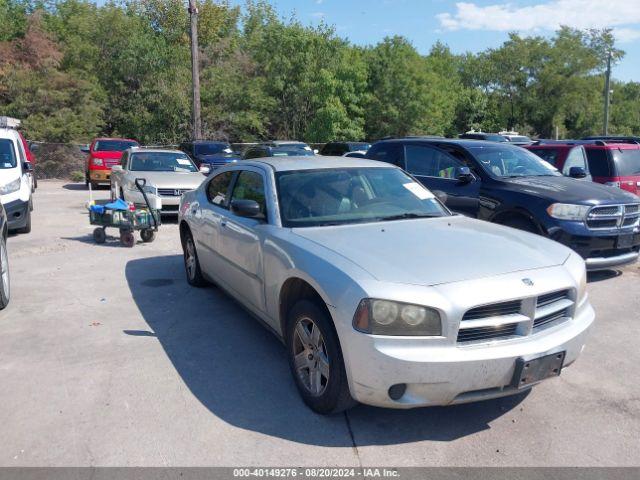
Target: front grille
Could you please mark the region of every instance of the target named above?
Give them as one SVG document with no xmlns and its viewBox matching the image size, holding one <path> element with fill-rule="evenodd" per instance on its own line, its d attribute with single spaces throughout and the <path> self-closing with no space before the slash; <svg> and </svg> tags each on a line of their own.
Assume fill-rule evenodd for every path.
<svg viewBox="0 0 640 480">
<path fill-rule="evenodd" d="M 537 329 L 555 322 L 559 320 L 566 319 L 569 315 L 569 311 L 570 310 L 567 309 L 547 315 L 540 318 L 535 318 L 533 326 L 534 331 Z"/>
<path fill-rule="evenodd" d="M 185 193 L 188 189 L 168 188 L 159 188 L 157 193 L 161 196 L 166 196 L 171 197 L 180 196 Z"/>
<path fill-rule="evenodd" d="M 550 293 L 542 295 L 538 297 L 536 306 L 539 308 L 553 303 L 557 301 L 569 298 L 569 292 L 570 291 L 566 290 L 559 291 Z"/>
<path fill-rule="evenodd" d="M 164 212 L 177 212 L 179 209 L 179 205 L 162 205 L 162 207 L 161 211 Z"/>
<path fill-rule="evenodd" d="M 466 342 L 501 338 L 515 336 L 518 325 L 518 323 L 511 323 L 498 326 L 481 327 L 464 329 L 459 331 L 457 339 L 458 342 Z"/>
<path fill-rule="evenodd" d="M 640 217 L 640 204 L 629 204 L 627 205 L 599 206 L 591 208 L 587 216 L 586 223 L 587 227 L 593 230 L 619 230 L 625 228 L 634 227 L 638 224 Z"/>
<path fill-rule="evenodd" d="M 519 313 L 521 308 L 521 303 L 520 299 L 515 301 L 511 301 L 482 306 L 474 308 L 466 312 L 463 317 L 462 321 L 499 316 L 509 315 Z"/>
</svg>

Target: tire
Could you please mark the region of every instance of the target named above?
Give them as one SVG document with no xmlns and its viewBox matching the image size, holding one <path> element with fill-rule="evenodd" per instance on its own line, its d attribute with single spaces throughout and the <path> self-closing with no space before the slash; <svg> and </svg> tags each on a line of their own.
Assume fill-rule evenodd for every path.
<svg viewBox="0 0 640 480">
<path fill-rule="evenodd" d="M 157 232 L 152 229 L 144 229 L 140 231 L 140 235 L 143 242 L 145 243 L 149 243 L 154 241 L 156 237 L 156 233 Z"/>
<path fill-rule="evenodd" d="M 300 395 L 307 406 L 315 412 L 321 414 L 335 414 L 353 407 L 356 403 L 350 394 L 341 348 L 332 321 L 324 310 L 314 302 L 307 300 L 300 300 L 290 311 L 287 318 L 286 339 L 288 358 L 292 374 Z"/>
<path fill-rule="evenodd" d="M 121 245 L 128 248 L 132 248 L 135 244 L 135 238 L 132 232 L 130 231 L 121 231 L 120 236 L 120 241 Z"/>
<path fill-rule="evenodd" d="M 17 232 L 18 233 L 23 234 L 27 234 L 31 232 L 31 212 L 32 208 L 31 207 L 31 202 L 30 204 L 26 214 L 27 218 L 25 226 L 16 230 Z"/>
<path fill-rule="evenodd" d="M 87 188 L 87 189 L 89 188 L 90 180 L 89 173 L 87 172 L 85 172 L 85 185 Z"/>
<path fill-rule="evenodd" d="M 105 229 L 101 227 L 98 227 L 94 229 L 93 234 L 93 238 L 96 243 L 101 244 L 105 243 L 106 239 L 106 234 Z"/>
<path fill-rule="evenodd" d="M 196 249 L 192 234 L 187 231 L 183 246 L 183 256 L 187 281 L 192 286 L 200 288 L 207 286 L 207 282 L 202 274 Z"/>
<path fill-rule="evenodd" d="M 9 265 L 6 245 L 6 241 L 4 237 L 0 237 L 0 310 L 6 308 L 9 303 L 10 297 L 10 284 Z"/>
<path fill-rule="evenodd" d="M 533 222 L 523 217 L 511 217 L 499 222 L 502 225 L 536 234 L 540 233 L 536 226 L 533 223 Z"/>
</svg>

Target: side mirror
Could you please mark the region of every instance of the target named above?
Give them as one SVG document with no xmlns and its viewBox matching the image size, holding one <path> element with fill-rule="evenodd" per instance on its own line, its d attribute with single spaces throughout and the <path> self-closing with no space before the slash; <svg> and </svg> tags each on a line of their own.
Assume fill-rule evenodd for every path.
<svg viewBox="0 0 640 480">
<path fill-rule="evenodd" d="M 446 204 L 447 200 L 448 197 L 446 193 L 442 191 L 437 190 L 432 192 L 438 200 L 444 204 Z"/>
<path fill-rule="evenodd" d="M 209 164 L 201 164 L 199 168 L 199 171 L 204 174 L 207 175 L 210 173 L 211 169 Z"/>
<path fill-rule="evenodd" d="M 468 167 L 458 167 L 457 170 L 457 178 L 460 183 L 462 183 L 466 184 L 472 182 L 475 178 Z"/>
<path fill-rule="evenodd" d="M 88 144 L 80 147 L 80 151 L 84 153 L 89 153 L 90 149 L 90 146 Z"/>
<path fill-rule="evenodd" d="M 124 168 L 120 165 L 113 165 L 111 168 L 112 172 L 115 171 L 122 171 L 123 169 Z"/>
<path fill-rule="evenodd" d="M 232 200 L 231 205 L 231 212 L 236 215 L 243 217 L 258 219 L 264 219 L 264 215 L 261 211 L 260 206 L 257 202 L 253 200 L 241 199 Z"/>
<path fill-rule="evenodd" d="M 315 155 L 318 155 L 319 154 L 319 150 L 318 149 L 314 149 L 313 151 Z"/>
<path fill-rule="evenodd" d="M 26 173 L 33 173 L 34 169 L 33 165 L 32 163 L 27 161 L 23 163 L 23 168 Z"/>
<path fill-rule="evenodd" d="M 569 173 L 569 177 L 577 179 L 586 178 L 587 174 L 584 168 L 579 166 L 575 166 L 570 168 Z"/>
</svg>

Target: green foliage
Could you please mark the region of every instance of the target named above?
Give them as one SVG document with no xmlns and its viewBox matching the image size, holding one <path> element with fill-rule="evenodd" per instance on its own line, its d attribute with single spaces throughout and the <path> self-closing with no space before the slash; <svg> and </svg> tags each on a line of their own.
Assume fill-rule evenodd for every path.
<svg viewBox="0 0 640 480">
<path fill-rule="evenodd" d="M 563 27 L 552 37 L 522 37 L 513 33 L 501 46 L 476 54 L 454 55 L 445 44 L 436 43 L 426 56 L 419 53 L 404 37 L 386 38 L 376 45 L 361 49 L 338 36 L 329 25 L 306 26 L 294 17 L 282 20 L 266 0 L 248 0 L 242 9 L 224 1 L 204 0 L 198 4 L 203 131 L 206 137 L 240 142 L 282 137 L 310 141 L 376 139 L 387 135 L 434 134 L 453 136 L 470 129 L 495 131 L 507 128 L 545 137 L 553 136 L 557 128 L 562 136 L 575 137 L 602 131 L 603 74 L 609 50 L 615 63 L 625 53 L 616 49 L 610 30 L 581 31 Z M 190 136 L 191 90 L 191 64 L 187 4 L 182 0 L 124 0 L 99 4 L 88 0 L 0 0 L 0 113 L 22 117 L 28 137 L 43 141 L 86 142 L 97 134 L 130 136 L 148 144 L 175 143 Z M 640 83 L 612 82 L 611 133 L 640 134 Z"/>
</svg>

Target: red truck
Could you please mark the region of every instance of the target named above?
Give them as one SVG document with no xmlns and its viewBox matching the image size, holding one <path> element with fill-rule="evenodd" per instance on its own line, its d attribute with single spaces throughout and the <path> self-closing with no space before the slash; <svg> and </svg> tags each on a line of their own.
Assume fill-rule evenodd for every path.
<svg viewBox="0 0 640 480">
<path fill-rule="evenodd" d="M 85 169 L 85 185 L 97 188 L 100 184 L 109 185 L 112 166 L 119 164 L 123 152 L 129 148 L 139 146 L 139 143 L 135 140 L 123 138 L 95 138 L 90 145 L 81 149 L 83 152 L 88 153 Z"/>
<path fill-rule="evenodd" d="M 640 196 L 640 144 L 634 143 L 621 143 L 617 141 L 591 140 L 562 140 L 560 141 L 541 141 L 525 147 L 554 166 L 566 175 L 570 176 L 571 167 L 584 167 L 586 176 L 596 182 L 619 188 Z M 584 163 L 585 155 L 588 162 Z"/>
</svg>

